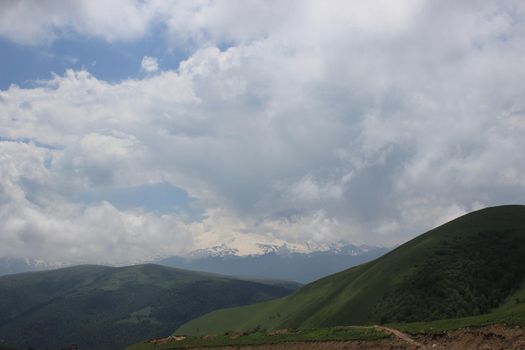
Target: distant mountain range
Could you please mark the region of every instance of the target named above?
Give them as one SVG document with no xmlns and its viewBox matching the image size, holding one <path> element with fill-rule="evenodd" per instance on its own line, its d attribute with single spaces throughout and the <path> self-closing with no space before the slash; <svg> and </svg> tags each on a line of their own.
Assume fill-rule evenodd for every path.
<svg viewBox="0 0 525 350">
<path fill-rule="evenodd" d="M 176 333 L 193 335 L 220 334 L 229 331 L 243 332 L 254 329 L 315 328 L 338 326 L 442 320 L 466 317 L 463 324 L 476 323 L 480 324 L 523 322 L 525 313 L 525 206 L 512 205 L 488 208 L 465 215 L 419 236 L 375 260 L 323 278 L 303 287 L 290 296 L 268 302 L 230 309 L 218 310 L 191 321 L 178 329 Z"/>
<path fill-rule="evenodd" d="M 25 349 L 56 349 L 67 348 L 70 343 L 78 344 L 81 349 L 123 349 L 128 345 L 143 339 L 165 336 L 183 323 L 212 310 L 264 301 L 288 295 L 300 285 L 281 281 L 252 281 L 155 265 L 139 265 L 119 268 L 93 265 L 83 265 L 49 271 L 24 273 L 0 277 L 0 347 L 9 345 Z"/>
<path fill-rule="evenodd" d="M 359 246 L 340 242 L 336 242 L 331 244 L 319 245 L 312 247 L 297 246 L 285 244 L 254 243 L 249 255 L 239 249 L 223 244 L 193 251 L 186 256 L 176 256 L 159 258 L 146 262 L 179 268 L 235 276 L 289 280 L 303 283 L 307 283 L 322 277 L 374 259 L 388 252 L 388 248 L 363 245 Z M 75 265 L 68 262 L 53 262 L 28 258 L 5 258 L 0 258 L 0 276 L 24 272 L 49 270 Z"/>
<path fill-rule="evenodd" d="M 239 255 L 236 250 L 223 245 L 200 250 L 192 252 L 188 257 L 172 257 L 153 261 L 158 264 L 193 270 L 237 276 L 246 277 L 292 280 L 302 283 L 308 283 L 322 277 L 374 259 L 388 252 L 388 248 L 369 246 L 359 246 L 339 243 L 326 247 L 323 251 L 305 252 L 297 252 L 285 245 L 280 246 L 265 244 L 260 246 L 261 254 Z"/>
<path fill-rule="evenodd" d="M 53 262 L 42 260 L 30 258 L 22 258 L 0 257 L 0 276 L 25 272 L 49 270 L 70 266 L 70 263 L 62 262 Z"/>
</svg>

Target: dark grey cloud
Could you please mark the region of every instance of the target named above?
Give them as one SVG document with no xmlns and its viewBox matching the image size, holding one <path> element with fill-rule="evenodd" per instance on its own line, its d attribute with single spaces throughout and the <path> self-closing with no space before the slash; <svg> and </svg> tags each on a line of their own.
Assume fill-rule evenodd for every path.
<svg viewBox="0 0 525 350">
<path fill-rule="evenodd" d="M 83 71 L 70 71 L 34 88 L 12 87 L 0 93 L 2 168 L 1 214 L 5 245 L 15 246 L 27 223 L 45 239 L 33 247 L 59 242 L 75 253 L 78 237 L 93 250 L 82 253 L 82 259 L 95 259 L 116 249 L 120 260 L 140 258 L 139 247 L 150 241 L 143 250 L 152 256 L 161 245 L 165 254 L 223 242 L 249 246 L 250 239 L 313 245 L 341 239 L 355 243 L 396 244 L 458 215 L 485 206 L 519 201 L 525 189 L 525 163 L 520 155 L 525 146 L 524 69 L 520 69 L 525 55 L 525 8 L 520 1 L 450 2 L 446 1 L 308 2 L 293 7 L 276 2 L 216 2 L 200 4 L 145 2 L 150 17 L 139 17 L 137 34 L 148 30 L 148 23 L 163 24 L 171 49 L 182 43 L 191 47 L 189 56 L 176 71 L 159 71 L 139 79 L 110 84 Z M 117 188 L 136 188 L 161 183 L 183 189 L 205 213 L 200 221 L 190 223 L 176 213 L 161 213 L 111 205 L 111 200 L 80 204 L 72 199 L 75 193 L 110 193 Z M 264 21 L 249 21 L 234 14 L 248 15 L 256 10 L 263 14 Z M 59 147 L 51 149 L 11 141 L 28 139 Z M 114 240 L 107 237 L 109 229 L 120 232 Z M 68 230 L 69 236 L 54 234 L 53 230 Z M 39 188 L 32 197 L 24 193 L 31 188 Z M 18 108 L 24 102 L 31 108 Z M 88 233 L 82 225 L 91 225 Z"/>
</svg>

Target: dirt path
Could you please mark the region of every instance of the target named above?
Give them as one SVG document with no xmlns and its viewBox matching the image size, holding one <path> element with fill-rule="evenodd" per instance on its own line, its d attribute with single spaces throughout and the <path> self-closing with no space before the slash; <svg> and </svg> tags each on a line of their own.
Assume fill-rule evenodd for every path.
<svg viewBox="0 0 525 350">
<path fill-rule="evenodd" d="M 382 326 L 375 325 L 374 328 L 382 330 L 389 333 L 393 335 L 399 339 L 416 347 L 425 350 L 427 349 L 424 345 L 418 342 L 413 339 L 408 335 L 396 329 L 391 328 Z"/>
</svg>

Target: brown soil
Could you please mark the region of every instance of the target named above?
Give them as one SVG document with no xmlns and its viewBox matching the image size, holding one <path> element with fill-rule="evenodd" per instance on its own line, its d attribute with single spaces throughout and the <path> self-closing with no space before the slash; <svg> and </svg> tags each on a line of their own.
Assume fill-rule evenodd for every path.
<svg viewBox="0 0 525 350">
<path fill-rule="evenodd" d="M 426 335 L 414 337 L 415 340 L 425 345 L 427 349 L 438 350 L 444 349 L 449 350 L 525 350 L 525 328 L 517 327 L 506 327 L 498 325 L 478 328 L 469 328 L 451 331 L 441 335 Z"/>
</svg>

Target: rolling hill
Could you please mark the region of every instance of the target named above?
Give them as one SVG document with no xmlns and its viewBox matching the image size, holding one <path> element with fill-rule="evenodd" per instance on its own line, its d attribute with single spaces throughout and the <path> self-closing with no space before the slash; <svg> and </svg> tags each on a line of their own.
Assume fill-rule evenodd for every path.
<svg viewBox="0 0 525 350">
<path fill-rule="evenodd" d="M 120 349 L 139 340 L 166 335 L 186 321 L 215 309 L 248 304 L 285 296 L 297 288 L 298 284 L 279 281 L 251 281 L 154 265 L 140 265 L 120 268 L 101 266 L 85 265 L 44 272 L 33 272 L 0 277 L 0 345 L 7 344 L 14 347 L 43 349 L 48 348 L 62 348 L 74 342 L 84 349 Z"/>
<path fill-rule="evenodd" d="M 247 306 L 216 311 L 195 319 L 177 329 L 176 334 L 221 334 L 229 330 L 242 331 L 257 329 L 296 328 L 318 328 L 331 326 L 439 320 L 486 314 L 497 308 L 503 308 L 503 317 L 509 317 L 514 311 L 521 312 L 525 285 L 525 206 L 514 205 L 488 208 L 465 215 L 419 236 L 378 259 L 324 278 L 305 286 L 292 295 L 276 300 Z"/>
</svg>

